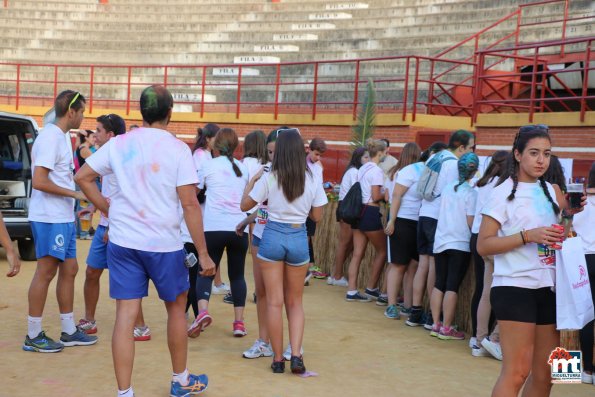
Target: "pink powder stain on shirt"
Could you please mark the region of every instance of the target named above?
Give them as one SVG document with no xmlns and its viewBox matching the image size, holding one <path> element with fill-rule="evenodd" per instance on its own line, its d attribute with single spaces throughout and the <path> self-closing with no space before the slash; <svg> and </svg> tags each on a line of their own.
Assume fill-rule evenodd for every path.
<svg viewBox="0 0 595 397">
<path fill-rule="evenodd" d="M 158 173 L 160 170 L 160 164 L 156 162 L 155 162 L 151 164 L 151 171 L 155 173 Z"/>
<path fill-rule="evenodd" d="M 139 218 L 143 219 L 146 218 L 146 214 L 144 210 L 140 210 L 139 212 L 138 210 L 138 214 Z"/>
</svg>

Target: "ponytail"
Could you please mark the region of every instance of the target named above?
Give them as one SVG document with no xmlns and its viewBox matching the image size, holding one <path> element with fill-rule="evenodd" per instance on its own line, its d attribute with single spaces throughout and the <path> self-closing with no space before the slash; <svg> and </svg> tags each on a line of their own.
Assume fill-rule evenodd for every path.
<svg viewBox="0 0 595 397">
<path fill-rule="evenodd" d="M 230 162 L 236 176 L 241 178 L 242 173 L 240 169 L 235 162 L 233 157 L 233 153 L 237 147 L 239 141 L 237 135 L 233 129 L 229 128 L 223 128 L 217 132 L 213 146 L 220 154 L 221 156 L 225 156 Z"/>
</svg>

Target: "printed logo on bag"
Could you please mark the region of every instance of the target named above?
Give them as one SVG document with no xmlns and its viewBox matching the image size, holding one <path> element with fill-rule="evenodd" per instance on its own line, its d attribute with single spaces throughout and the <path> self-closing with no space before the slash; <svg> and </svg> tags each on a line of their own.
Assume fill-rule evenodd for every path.
<svg viewBox="0 0 595 397">
<path fill-rule="evenodd" d="M 588 278 L 586 269 L 581 265 L 579 265 L 579 273 L 580 281 L 573 283 L 572 284 L 573 289 L 577 289 L 585 286 L 589 284 L 590 283 L 589 278 Z"/>
<path fill-rule="evenodd" d="M 581 383 L 581 351 L 568 351 L 558 346 L 556 349 L 552 351 L 549 357 L 548 363 L 551 367 L 551 373 L 552 383 Z"/>
<path fill-rule="evenodd" d="M 542 244 L 538 244 L 537 248 L 538 250 L 538 255 L 540 262 L 543 266 L 555 266 L 556 262 L 556 251 L 550 247 L 546 245 Z"/>
</svg>

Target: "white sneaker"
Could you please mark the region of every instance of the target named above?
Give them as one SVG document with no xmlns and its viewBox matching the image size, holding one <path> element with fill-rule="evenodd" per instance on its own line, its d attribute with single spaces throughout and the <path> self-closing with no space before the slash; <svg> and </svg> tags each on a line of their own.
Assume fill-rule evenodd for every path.
<svg viewBox="0 0 595 397">
<path fill-rule="evenodd" d="M 269 357 L 273 356 L 273 352 L 271 346 L 265 342 L 258 338 L 251 347 L 247 350 L 243 352 L 243 357 L 249 359 L 253 359 L 261 357 Z"/>
<path fill-rule="evenodd" d="M 223 283 L 217 286 L 213 284 L 211 294 L 214 295 L 224 295 L 230 292 L 230 288 L 227 284 Z"/>
<path fill-rule="evenodd" d="M 334 279 L 334 277 L 330 276 L 327 280 L 327 284 L 329 285 L 345 287 L 348 287 L 348 280 L 344 277 L 343 277 L 340 279 Z"/>
<path fill-rule="evenodd" d="M 291 359 L 292 351 L 291 346 L 289 343 L 286 349 L 283 354 L 283 356 L 286 361 L 290 361 Z M 300 355 L 303 355 L 304 353 L 303 345 L 300 350 Z"/>
<path fill-rule="evenodd" d="M 584 372 L 581 372 L 581 382 L 587 384 L 593 384 L 594 382 L 594 375 L 592 374 L 588 374 Z"/>
<path fill-rule="evenodd" d="M 480 346 L 477 343 L 476 337 L 471 337 L 469 341 L 469 348 L 471 348 L 471 349 L 475 346 Z"/>
<path fill-rule="evenodd" d="M 476 346 L 474 346 L 471 348 L 471 352 L 472 356 L 477 357 L 490 357 L 491 355 L 485 348 Z"/>
<path fill-rule="evenodd" d="M 481 342 L 481 346 L 487 350 L 492 356 L 498 360 L 502 361 L 502 352 L 501 347 L 499 343 L 490 341 L 489 338 L 484 338 Z"/>
</svg>

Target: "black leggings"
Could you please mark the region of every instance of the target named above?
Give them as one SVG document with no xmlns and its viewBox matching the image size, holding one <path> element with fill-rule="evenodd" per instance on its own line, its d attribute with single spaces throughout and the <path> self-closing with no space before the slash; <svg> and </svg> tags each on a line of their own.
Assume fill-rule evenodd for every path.
<svg viewBox="0 0 595 397">
<path fill-rule="evenodd" d="M 435 288 L 442 292 L 451 291 L 457 293 L 460 286 L 464 278 L 469 265 L 470 253 L 458 250 L 450 249 L 434 255 L 435 259 L 435 271 L 436 275 Z"/>
<path fill-rule="evenodd" d="M 484 284 L 485 263 L 482 256 L 477 253 L 477 242 L 478 234 L 472 234 L 470 242 L 470 246 L 472 257 L 474 262 L 475 280 L 475 288 L 471 303 L 472 332 L 472 336 L 476 338 L 477 328 L 477 315 L 479 303 L 483 292 Z M 492 330 L 495 321 L 495 317 L 492 310 L 490 315 L 489 326 L 488 330 Z M 487 288 L 491 288 L 491 286 L 487 286 Z"/>
<path fill-rule="evenodd" d="M 580 340 L 580 344 L 582 352 L 582 356 L 583 370 L 585 371 L 592 372 L 595 364 L 593 354 L 593 348 L 595 336 L 594 335 L 594 330 L 595 320 L 590 322 L 579 332 Z M 586 257 L 591 290 L 593 300 L 595 303 L 595 254 L 588 254 Z"/>
<path fill-rule="evenodd" d="M 245 232 L 240 238 L 235 232 L 229 231 L 210 231 L 204 233 L 209 256 L 215 263 L 218 270 L 224 250 L 227 252 L 227 259 L 228 275 L 230 282 L 231 291 L 233 298 L 234 307 L 244 307 L 245 305 L 247 291 L 246 282 L 244 276 L 245 259 L 248 246 L 248 237 Z M 204 299 L 209 301 L 211 293 L 212 283 L 215 276 L 203 277 L 199 273 L 196 287 L 198 300 Z"/>
<path fill-rule="evenodd" d="M 189 307 L 192 306 L 193 312 L 195 317 L 197 317 L 199 313 L 198 305 L 198 301 L 196 293 L 196 287 L 197 283 L 198 271 L 200 264 L 198 263 L 189 269 L 189 277 L 190 287 L 188 291 L 188 295 L 186 307 L 185 311 L 188 312 Z M 184 248 L 187 253 L 194 253 L 198 260 L 198 254 L 194 244 L 190 243 L 185 243 Z"/>
</svg>

